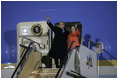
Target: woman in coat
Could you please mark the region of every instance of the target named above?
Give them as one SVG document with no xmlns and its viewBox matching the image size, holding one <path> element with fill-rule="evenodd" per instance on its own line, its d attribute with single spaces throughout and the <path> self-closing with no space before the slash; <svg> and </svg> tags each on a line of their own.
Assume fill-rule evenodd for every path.
<svg viewBox="0 0 118 79">
<path fill-rule="evenodd" d="M 80 73 L 80 61 L 78 56 L 79 50 L 79 39 L 80 33 L 78 29 L 77 30 L 77 25 L 79 24 L 74 24 L 76 25 L 71 27 L 71 32 L 68 36 L 68 48 L 69 48 L 72 42 L 75 41 L 72 45 L 70 49 L 74 48 L 75 47 L 76 48 L 75 55 L 74 63 L 75 65 L 75 71 L 79 73 Z M 69 53 L 68 55 L 70 58 L 71 53 Z"/>
<path fill-rule="evenodd" d="M 72 45 L 70 49 L 72 49 L 74 47 L 79 47 L 79 39 L 80 33 L 78 29 L 77 30 L 77 25 L 79 24 L 74 24 L 76 25 L 71 27 L 71 32 L 68 36 L 68 48 L 69 48 L 73 40 L 74 41 L 75 41 L 73 45 Z"/>
</svg>

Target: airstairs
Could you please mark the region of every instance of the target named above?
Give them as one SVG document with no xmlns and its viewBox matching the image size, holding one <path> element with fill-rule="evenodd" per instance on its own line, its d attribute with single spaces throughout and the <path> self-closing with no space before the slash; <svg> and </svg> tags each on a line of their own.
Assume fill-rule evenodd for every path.
<svg viewBox="0 0 118 79">
<path fill-rule="evenodd" d="M 83 44 L 83 39 L 82 42 L 79 49 L 75 48 L 74 48 L 68 52 L 68 60 L 67 60 L 65 65 L 63 65 L 59 68 L 54 68 L 56 67 L 51 68 L 47 68 L 42 66 L 41 59 L 41 53 L 36 51 L 37 50 L 34 50 L 31 46 L 35 41 L 31 41 L 29 45 L 29 46 L 19 45 L 24 49 L 22 50 L 23 54 L 20 61 L 19 62 L 16 68 L 11 77 L 12 78 L 87 78 L 85 77 L 92 78 L 99 78 L 100 76 L 100 69 L 99 71 L 100 67 L 98 65 L 97 58 L 97 54 L 98 54 L 95 50 L 90 49 L 90 45 L 91 41 L 89 39 L 88 42 L 88 47 L 84 45 Z M 96 48 L 95 45 L 96 46 L 94 42 L 94 49 Z M 107 77 L 111 77 L 108 75 L 104 76 Z M 116 76 L 117 76 L 117 72 L 116 71 Z M 115 71 L 113 71 L 114 72 L 115 74 Z M 82 38 L 84 39 L 86 38 Z M 101 48 L 100 49 L 101 51 Z"/>
</svg>

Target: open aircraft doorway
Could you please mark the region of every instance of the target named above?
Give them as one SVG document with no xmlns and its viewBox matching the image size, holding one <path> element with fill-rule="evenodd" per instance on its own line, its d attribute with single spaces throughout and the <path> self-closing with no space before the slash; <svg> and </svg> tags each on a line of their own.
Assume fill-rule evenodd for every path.
<svg viewBox="0 0 118 79">
<path fill-rule="evenodd" d="M 71 31 L 71 27 L 76 25 L 77 23 L 77 29 L 79 30 L 80 34 L 78 40 L 79 40 L 79 44 L 81 44 L 82 34 L 82 23 L 80 22 L 63 22 L 65 23 L 65 27 L 70 33 Z M 59 23 L 55 23 L 54 25 L 58 27 L 59 25 Z"/>
</svg>

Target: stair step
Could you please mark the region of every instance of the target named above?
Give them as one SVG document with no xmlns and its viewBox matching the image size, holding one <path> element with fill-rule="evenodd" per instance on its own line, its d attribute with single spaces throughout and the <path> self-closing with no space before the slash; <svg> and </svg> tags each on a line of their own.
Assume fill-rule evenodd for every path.
<svg viewBox="0 0 118 79">
<path fill-rule="evenodd" d="M 42 68 L 44 69 L 35 70 L 33 71 L 30 77 L 31 78 L 55 78 L 56 75 L 58 71 L 58 68 Z M 62 69 L 59 74 L 60 75 L 62 71 Z"/>
</svg>

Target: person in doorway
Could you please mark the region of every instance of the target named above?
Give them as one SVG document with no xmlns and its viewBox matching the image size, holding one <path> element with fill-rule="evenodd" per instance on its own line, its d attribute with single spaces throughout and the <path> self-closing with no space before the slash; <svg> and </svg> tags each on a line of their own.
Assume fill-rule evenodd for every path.
<svg viewBox="0 0 118 79">
<path fill-rule="evenodd" d="M 73 25 L 71 28 L 71 32 L 68 36 L 68 49 L 73 41 L 74 41 L 74 42 L 71 47 L 70 49 L 72 49 L 74 47 L 79 47 L 79 39 L 80 33 L 78 29 L 77 28 L 78 23 L 76 23 L 74 27 Z"/>
<path fill-rule="evenodd" d="M 67 41 L 69 33 L 70 32 L 65 29 L 65 25 L 64 22 L 61 21 L 59 24 L 59 27 L 54 27 L 50 21 L 49 16 L 47 16 L 47 22 L 48 26 L 52 29 L 55 34 L 55 36 L 52 43 L 51 48 L 48 55 L 53 58 L 54 58 L 55 64 L 56 64 L 56 68 L 59 68 L 61 65 L 62 67 L 62 65 L 65 61 L 66 58 L 65 58 L 67 54 L 67 46 L 68 48 Z M 59 63 L 59 59 L 60 61 L 60 66 Z"/>
<path fill-rule="evenodd" d="M 79 52 L 79 47 L 80 43 L 79 45 L 79 39 L 80 33 L 78 29 L 77 28 L 78 23 L 76 23 L 74 27 L 73 25 L 71 28 L 71 32 L 68 36 L 68 48 L 71 49 L 75 47 L 76 48 L 74 60 L 74 67 L 76 72 L 80 73 L 80 62 L 78 54 Z M 70 48 L 70 46 L 73 41 L 74 41 L 74 42 Z M 70 58 L 71 53 L 69 53 L 68 55 Z"/>
</svg>

